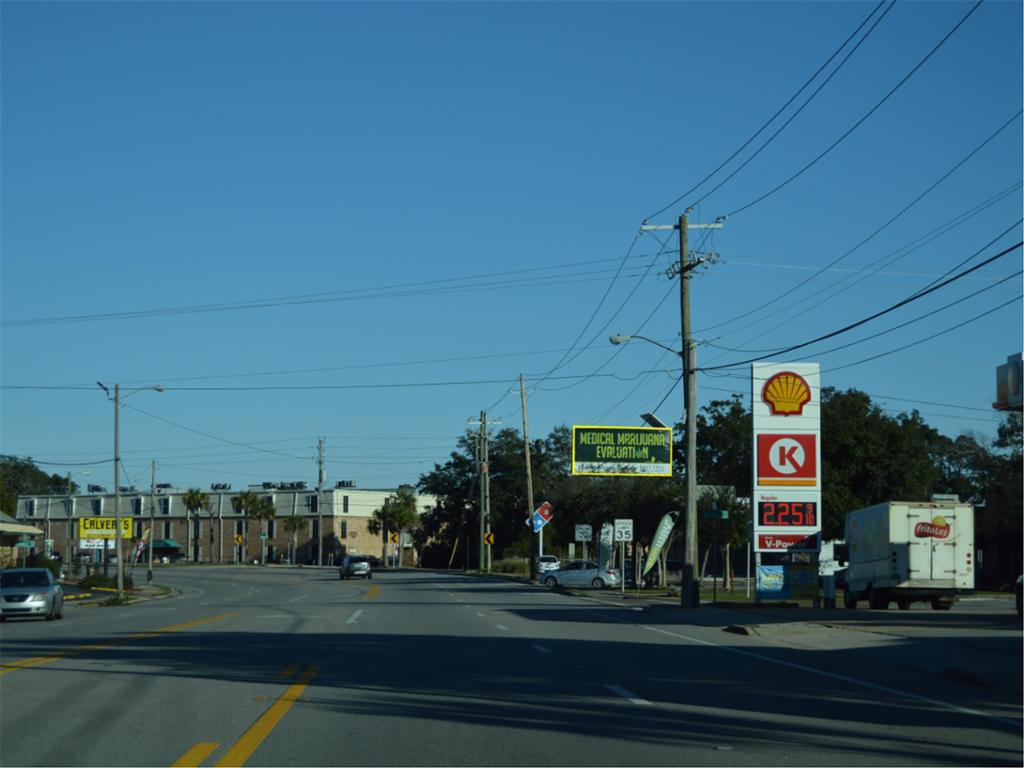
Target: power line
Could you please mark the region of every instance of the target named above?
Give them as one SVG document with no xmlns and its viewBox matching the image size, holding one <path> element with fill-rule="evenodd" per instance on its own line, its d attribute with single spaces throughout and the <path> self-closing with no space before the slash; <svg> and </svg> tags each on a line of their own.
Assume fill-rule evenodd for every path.
<svg viewBox="0 0 1024 768">
<path fill-rule="evenodd" d="M 789 295 L 815 279 L 860 249 L 904 215 L 986 146 L 1015 121 L 1019 118 L 1024 110 L 1019 111 L 958 161 L 930 185 L 916 196 L 894 215 L 848 250 L 793 287 L 760 305 L 730 319 L 707 327 L 697 333 L 702 333 L 715 328 L 727 325 L 756 313 L 763 309 L 774 305 L 781 298 Z M 979 204 L 978 209 L 961 215 L 963 221 L 1010 193 L 1016 186 L 995 195 L 991 200 Z M 946 221 L 939 229 L 947 227 L 952 228 L 951 222 Z M 904 249 L 902 248 L 888 255 L 893 255 Z"/>
<path fill-rule="evenodd" d="M 810 103 L 817 95 L 832 79 L 872 33 L 878 25 L 892 9 L 897 1 L 893 0 L 890 4 L 849 52 L 830 74 L 793 114 L 784 122 L 774 134 L 770 137 L 750 156 L 727 176 L 710 190 L 705 193 L 690 206 L 697 205 L 719 189 L 734 177 L 772 143 L 776 137 L 784 131 L 789 125 Z"/>
<path fill-rule="evenodd" d="M 816 71 L 804 83 L 753 135 L 712 171 L 687 191 L 663 207 L 646 217 L 645 222 L 659 215 L 677 204 L 713 177 L 755 140 L 797 98 L 840 53 L 878 11 L 885 2 L 881 0 L 871 11 L 868 15 Z M 810 98 L 804 105 L 810 102 Z"/>
<path fill-rule="evenodd" d="M 784 354 L 842 334 L 906 305 L 940 289 L 991 263 L 1024 245 L 1024 240 L 1002 251 L 971 268 L 902 300 L 887 308 L 846 326 L 808 341 L 778 350 L 775 354 Z M 763 355 L 743 361 L 697 369 L 707 371 L 733 367 L 744 365 L 764 359 Z"/>
<path fill-rule="evenodd" d="M 789 184 L 820 161 L 856 130 L 861 125 L 909 80 L 952 36 L 980 6 L 984 0 L 978 0 L 975 4 L 942 39 L 894 87 L 849 129 L 812 160 L 795 173 L 773 188 L 759 197 L 745 204 L 725 215 L 725 219 L 744 211 L 768 198 Z"/>
</svg>

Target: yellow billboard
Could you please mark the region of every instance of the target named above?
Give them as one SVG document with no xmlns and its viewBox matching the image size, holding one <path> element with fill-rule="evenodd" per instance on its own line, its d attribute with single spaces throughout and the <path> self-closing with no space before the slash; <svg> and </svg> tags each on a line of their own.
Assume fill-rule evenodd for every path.
<svg viewBox="0 0 1024 768">
<path fill-rule="evenodd" d="M 96 517 L 79 518 L 78 534 L 80 539 L 116 539 L 116 518 L 98 516 Z M 133 521 L 131 517 L 121 517 L 121 538 L 131 538 L 132 533 Z"/>
</svg>

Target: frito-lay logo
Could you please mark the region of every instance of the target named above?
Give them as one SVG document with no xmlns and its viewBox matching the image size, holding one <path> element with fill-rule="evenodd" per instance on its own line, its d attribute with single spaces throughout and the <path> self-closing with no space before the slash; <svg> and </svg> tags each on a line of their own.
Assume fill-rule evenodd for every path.
<svg viewBox="0 0 1024 768">
<path fill-rule="evenodd" d="M 805 404 L 811 400 L 811 392 L 809 386 L 804 378 L 793 372 L 784 371 L 776 374 L 767 380 L 762 391 L 762 399 L 770 408 L 772 415 L 780 415 L 784 416 L 801 415 Z"/>
<path fill-rule="evenodd" d="M 944 539 L 948 537 L 952 528 L 942 516 L 935 516 L 931 522 L 922 522 L 915 525 L 914 532 L 914 536 L 919 538 L 932 537 L 940 539 Z"/>
</svg>

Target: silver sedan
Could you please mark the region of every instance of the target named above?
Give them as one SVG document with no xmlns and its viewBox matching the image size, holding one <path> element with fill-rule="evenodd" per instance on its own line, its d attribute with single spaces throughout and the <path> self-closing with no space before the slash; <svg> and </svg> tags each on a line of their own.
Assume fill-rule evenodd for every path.
<svg viewBox="0 0 1024 768">
<path fill-rule="evenodd" d="M 42 617 L 48 620 L 63 618 L 63 589 L 47 568 L 14 568 L 0 572 L 0 604 L 2 608 L 0 620 L 18 616 L 33 616 Z"/>
<path fill-rule="evenodd" d="M 550 587 L 561 586 L 592 587 L 597 588 L 614 587 L 620 584 L 620 572 L 616 569 L 600 566 L 596 563 L 591 561 L 576 560 L 563 563 L 558 569 L 545 573 L 542 580 L 545 585 Z"/>
</svg>

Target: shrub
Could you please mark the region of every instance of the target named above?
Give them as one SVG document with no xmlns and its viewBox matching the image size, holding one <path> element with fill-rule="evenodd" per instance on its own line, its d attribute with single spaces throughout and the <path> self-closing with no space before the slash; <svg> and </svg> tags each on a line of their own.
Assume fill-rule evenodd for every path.
<svg viewBox="0 0 1024 768">
<path fill-rule="evenodd" d="M 37 553 L 27 559 L 27 567 L 47 568 L 56 580 L 60 575 L 60 563 L 47 557 L 41 553 Z"/>
<path fill-rule="evenodd" d="M 508 574 L 527 575 L 528 564 L 526 559 L 520 558 L 511 558 L 492 561 L 492 570 L 497 573 Z"/>
<path fill-rule="evenodd" d="M 88 589 L 96 588 L 105 589 L 116 589 L 117 585 L 116 574 L 105 576 L 101 573 L 95 572 L 84 578 L 80 583 L 81 587 Z M 134 588 L 133 577 L 129 574 L 124 574 L 124 589 L 129 590 Z"/>
</svg>

